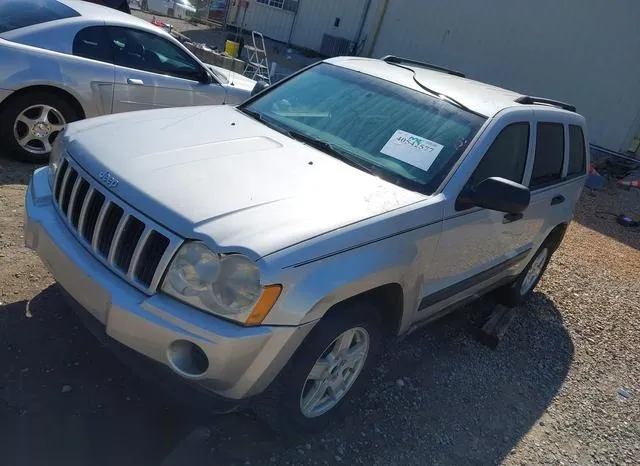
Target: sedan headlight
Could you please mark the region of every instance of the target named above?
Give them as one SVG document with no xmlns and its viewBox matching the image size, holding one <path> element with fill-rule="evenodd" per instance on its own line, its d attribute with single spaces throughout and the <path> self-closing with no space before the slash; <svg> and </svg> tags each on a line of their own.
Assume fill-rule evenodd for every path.
<svg viewBox="0 0 640 466">
<path fill-rule="evenodd" d="M 277 285 L 266 287 L 261 286 L 259 269 L 253 261 L 240 254 L 219 255 L 213 252 L 201 242 L 189 242 L 182 246 L 170 265 L 161 289 L 168 294 L 197 308 L 250 325 L 255 325 L 262 322 L 280 294 L 281 286 Z"/>
<path fill-rule="evenodd" d="M 49 158 L 48 173 L 50 186 L 53 187 L 55 179 L 55 176 L 60 165 L 62 159 L 63 149 L 63 145 L 62 141 L 63 131 L 56 136 Z"/>
</svg>

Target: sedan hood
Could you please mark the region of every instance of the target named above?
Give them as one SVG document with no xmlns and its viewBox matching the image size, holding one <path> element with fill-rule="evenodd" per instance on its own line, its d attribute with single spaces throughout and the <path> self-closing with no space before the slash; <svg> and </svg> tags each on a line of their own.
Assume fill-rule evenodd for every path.
<svg viewBox="0 0 640 466">
<path fill-rule="evenodd" d="M 134 112 L 91 119 L 73 123 L 65 130 L 63 143 L 74 159 L 97 180 L 99 172 L 107 171 L 120 181 L 112 192 L 138 210 L 183 237 L 203 240 L 222 251 L 239 251 L 258 258 L 321 234 L 423 199 L 423 195 L 402 188 L 370 175 L 271 129 L 231 107 L 188 107 Z"/>
</svg>

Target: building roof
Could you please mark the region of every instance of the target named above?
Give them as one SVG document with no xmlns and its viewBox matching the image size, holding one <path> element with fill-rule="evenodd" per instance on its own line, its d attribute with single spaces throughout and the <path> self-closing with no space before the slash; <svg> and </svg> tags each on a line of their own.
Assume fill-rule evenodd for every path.
<svg viewBox="0 0 640 466">
<path fill-rule="evenodd" d="M 403 86 L 423 92 L 425 91 L 416 83 L 412 72 L 403 67 L 409 67 L 415 71 L 415 78 L 423 85 L 437 92 L 452 98 L 477 113 L 490 117 L 494 115 L 504 108 L 522 105 L 514 101 L 523 95 L 522 94 L 477 81 L 443 72 L 412 65 L 402 65 L 402 67 L 377 59 L 354 57 L 337 57 L 326 60 L 330 63 L 398 83 Z"/>
</svg>

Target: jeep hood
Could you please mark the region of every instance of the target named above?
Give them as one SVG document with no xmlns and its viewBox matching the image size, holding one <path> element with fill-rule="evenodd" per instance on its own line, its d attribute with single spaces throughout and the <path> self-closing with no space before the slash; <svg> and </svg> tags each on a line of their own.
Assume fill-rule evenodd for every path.
<svg viewBox="0 0 640 466">
<path fill-rule="evenodd" d="M 200 239 L 223 251 L 245 252 L 256 259 L 318 235 L 423 199 L 423 195 L 402 188 L 373 176 L 286 136 L 228 106 L 187 107 L 134 112 L 90 119 L 70 124 L 64 134 L 64 145 L 71 156 L 98 181 L 98 173 L 108 172 L 119 181 L 111 190 L 114 194 L 147 216 L 185 238 Z"/>
</svg>

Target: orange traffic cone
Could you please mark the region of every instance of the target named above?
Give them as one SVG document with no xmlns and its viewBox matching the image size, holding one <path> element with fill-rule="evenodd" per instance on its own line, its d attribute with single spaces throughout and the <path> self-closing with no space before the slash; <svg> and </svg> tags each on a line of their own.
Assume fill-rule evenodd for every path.
<svg viewBox="0 0 640 466">
<path fill-rule="evenodd" d="M 634 180 L 628 181 L 618 180 L 617 183 L 618 185 L 630 187 L 640 188 L 640 180 Z"/>
</svg>

